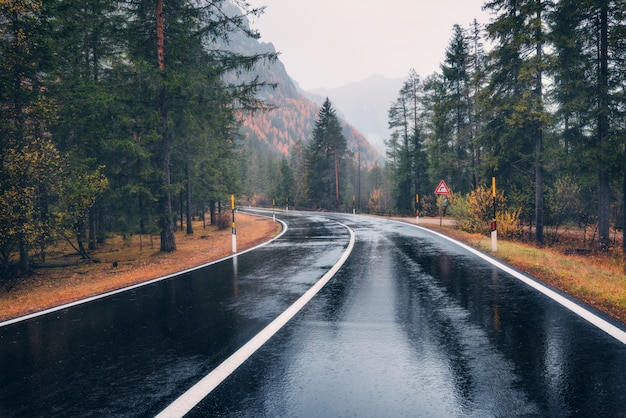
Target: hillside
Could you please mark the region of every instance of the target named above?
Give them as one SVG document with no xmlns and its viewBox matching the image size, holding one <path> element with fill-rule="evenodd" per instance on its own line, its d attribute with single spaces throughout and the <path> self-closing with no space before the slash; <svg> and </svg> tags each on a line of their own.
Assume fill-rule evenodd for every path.
<svg viewBox="0 0 626 418">
<path fill-rule="evenodd" d="M 268 148 L 276 151 L 283 155 L 287 156 L 297 143 L 304 144 L 310 140 L 319 106 L 299 94 L 294 97 L 288 97 L 278 94 L 268 94 L 267 99 L 275 108 L 266 112 L 260 112 L 247 116 L 243 124 L 242 133 L 253 149 Z M 343 126 L 343 132 L 348 142 L 350 150 L 354 152 L 360 151 L 364 165 L 369 166 L 381 161 L 381 156 L 357 129 L 340 119 Z"/>
<path fill-rule="evenodd" d="M 246 115 L 243 123 L 242 134 L 252 149 L 267 149 L 274 150 L 283 155 L 288 155 L 296 143 L 305 144 L 310 140 L 319 106 L 304 95 L 288 74 L 282 62 L 279 59 L 272 63 L 265 63 L 258 65 L 248 74 L 236 74 L 237 79 L 246 79 L 251 80 L 258 76 L 259 80 L 277 84 L 275 89 L 266 89 L 259 95 L 275 108 L 266 112 L 258 112 L 252 115 Z M 355 153 L 360 150 L 362 162 L 366 167 L 382 161 L 382 156 L 363 134 L 343 118 L 340 117 L 349 149 Z M 227 48 L 244 54 L 257 54 L 267 52 L 276 52 L 274 45 L 238 35 L 233 37 Z M 331 97 L 334 108 L 338 110 Z"/>
<path fill-rule="evenodd" d="M 399 92 L 405 80 L 404 78 L 388 78 L 378 75 L 374 75 L 363 80 L 355 82 L 334 89 L 316 89 L 306 93 L 307 97 L 320 105 L 327 96 L 338 110 L 339 114 L 349 120 L 381 154 L 385 153 L 384 140 L 389 138 L 388 121 L 388 111 L 392 102 L 396 100 Z"/>
</svg>

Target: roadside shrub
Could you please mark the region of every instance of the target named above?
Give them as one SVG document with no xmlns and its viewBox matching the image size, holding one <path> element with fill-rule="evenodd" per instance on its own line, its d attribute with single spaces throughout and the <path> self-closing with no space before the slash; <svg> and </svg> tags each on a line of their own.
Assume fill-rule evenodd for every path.
<svg viewBox="0 0 626 418">
<path fill-rule="evenodd" d="M 467 197 L 460 196 L 455 199 L 454 203 L 449 210 L 449 215 L 457 221 L 457 225 L 460 229 L 464 231 L 471 232 L 473 228 L 473 223 L 471 218 L 469 215 L 470 211 L 468 205 Z"/>
<path fill-rule="evenodd" d="M 368 205 L 370 212 L 375 214 L 382 213 L 384 208 L 383 195 L 383 191 L 380 187 L 375 189 L 370 193 Z"/>
<path fill-rule="evenodd" d="M 421 197 L 421 201 L 420 206 L 421 207 L 420 214 L 422 216 L 426 216 L 435 217 L 439 216 L 437 205 L 437 200 L 436 196 L 432 195 L 428 195 Z"/>
<path fill-rule="evenodd" d="M 512 211 L 498 211 L 496 216 L 497 224 L 498 236 L 506 238 L 510 238 L 521 239 L 523 235 L 523 229 L 522 224 L 520 219 L 521 209 L 517 208 Z"/>
<path fill-rule="evenodd" d="M 467 232 L 474 233 L 489 234 L 491 222 L 493 218 L 493 198 L 491 194 L 491 189 L 483 186 L 462 197 L 458 197 L 454 199 L 454 203 L 450 210 L 450 214 L 457 222 L 459 228 Z M 520 220 L 521 209 L 516 209 L 510 212 L 506 208 L 506 199 L 502 190 L 497 193 L 497 208 L 496 219 L 499 236 L 511 238 L 518 238 L 522 236 L 523 230 Z"/>
<path fill-rule="evenodd" d="M 547 211 L 550 216 L 548 220 L 553 226 L 558 227 L 566 223 L 572 223 L 576 221 L 582 211 L 582 207 L 581 188 L 580 183 L 576 178 L 567 176 L 557 178 L 552 187 L 546 187 L 546 207 Z"/>
<path fill-rule="evenodd" d="M 224 230 L 230 227 L 231 226 L 232 218 L 232 213 L 227 211 L 222 211 L 224 212 L 219 213 L 217 217 L 217 225 L 219 230 Z"/>
</svg>

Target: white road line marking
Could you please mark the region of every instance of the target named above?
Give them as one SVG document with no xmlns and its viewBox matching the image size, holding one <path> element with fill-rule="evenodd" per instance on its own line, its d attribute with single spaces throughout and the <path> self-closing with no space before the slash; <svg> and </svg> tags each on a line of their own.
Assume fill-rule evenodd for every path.
<svg viewBox="0 0 626 418">
<path fill-rule="evenodd" d="M 104 298 L 117 294 L 138 288 L 171 278 L 179 275 L 187 273 L 210 266 L 246 253 L 264 246 L 270 243 L 284 235 L 288 228 L 286 223 L 279 220 L 282 225 L 282 232 L 270 240 L 248 249 L 208 263 L 154 279 L 94 296 L 69 303 L 8 320 L 0 323 L 0 327 L 6 326 L 15 323 L 51 313 Z M 262 215 L 253 215 L 257 217 Z"/>
<path fill-rule="evenodd" d="M 435 231 L 415 225 L 398 221 L 398 222 L 418 228 L 438 236 L 452 242 L 511 275 L 547 296 L 608 334 L 624 344 L 626 344 L 626 332 L 596 315 L 569 299 L 525 275 L 515 270 L 479 251 L 463 243 Z"/>
<path fill-rule="evenodd" d="M 156 416 L 159 418 L 183 417 L 188 412 L 210 393 L 285 325 L 293 317 L 321 290 L 343 265 L 352 251 L 355 241 L 354 231 L 344 224 L 340 224 L 350 231 L 350 243 L 339 260 L 328 272 L 294 303 L 254 337 L 207 375 Z"/>
</svg>

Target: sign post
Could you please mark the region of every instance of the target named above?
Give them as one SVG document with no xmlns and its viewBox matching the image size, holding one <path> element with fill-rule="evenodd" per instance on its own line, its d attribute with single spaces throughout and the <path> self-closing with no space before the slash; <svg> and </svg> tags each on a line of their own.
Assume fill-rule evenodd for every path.
<svg viewBox="0 0 626 418">
<path fill-rule="evenodd" d="M 497 252 L 497 224 L 496 220 L 497 206 L 497 197 L 496 182 L 496 178 L 492 176 L 492 186 L 493 208 L 493 216 L 491 224 L 491 240 L 492 252 Z"/>
<path fill-rule="evenodd" d="M 232 253 L 236 253 L 237 251 L 236 235 L 235 216 L 235 200 L 234 195 L 231 195 L 232 220 Z"/>
<path fill-rule="evenodd" d="M 444 195 L 449 195 L 451 194 L 450 190 L 444 180 L 441 180 L 441 181 L 435 190 L 435 194 L 439 196 Z M 440 226 L 442 226 L 443 210 L 444 212 L 443 204 L 439 204 L 440 210 Z"/>
<path fill-rule="evenodd" d="M 272 207 L 273 221 L 275 221 L 276 220 L 275 215 L 275 199 L 273 199 L 272 202 Z"/>
</svg>

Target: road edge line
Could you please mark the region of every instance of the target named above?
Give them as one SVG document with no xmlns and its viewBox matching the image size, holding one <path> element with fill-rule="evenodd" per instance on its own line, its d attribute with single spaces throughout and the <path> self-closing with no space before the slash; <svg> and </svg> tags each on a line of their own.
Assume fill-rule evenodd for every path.
<svg viewBox="0 0 626 418">
<path fill-rule="evenodd" d="M 65 309 L 91 302 L 104 298 L 135 289 L 165 280 L 170 279 L 176 276 L 188 273 L 225 261 L 246 253 L 262 247 L 269 244 L 283 236 L 287 232 L 288 226 L 284 221 L 277 219 L 282 225 L 282 229 L 280 233 L 271 239 L 255 246 L 237 253 L 197 266 L 146 281 L 82 299 L 39 311 L 0 322 L 0 328 L 16 323 L 59 311 Z M 263 215 L 258 215 L 252 214 L 252 216 L 267 217 Z"/>
<path fill-rule="evenodd" d="M 350 241 L 347 248 L 334 266 L 290 306 L 262 330 L 207 375 L 185 392 L 158 414 L 155 418 L 163 418 L 182 417 L 190 411 L 261 347 L 285 325 L 324 287 L 343 265 L 351 253 L 355 243 L 355 233 L 351 228 L 344 224 L 336 222 L 350 231 Z"/>
<path fill-rule="evenodd" d="M 451 242 L 470 252 L 509 274 L 555 301 L 603 331 L 617 340 L 626 345 L 626 332 L 576 303 L 539 282 L 531 277 L 516 270 L 480 251 L 470 246 L 436 231 L 416 225 L 400 221 L 394 221 L 399 223 L 411 226 L 438 236 Z"/>
</svg>

